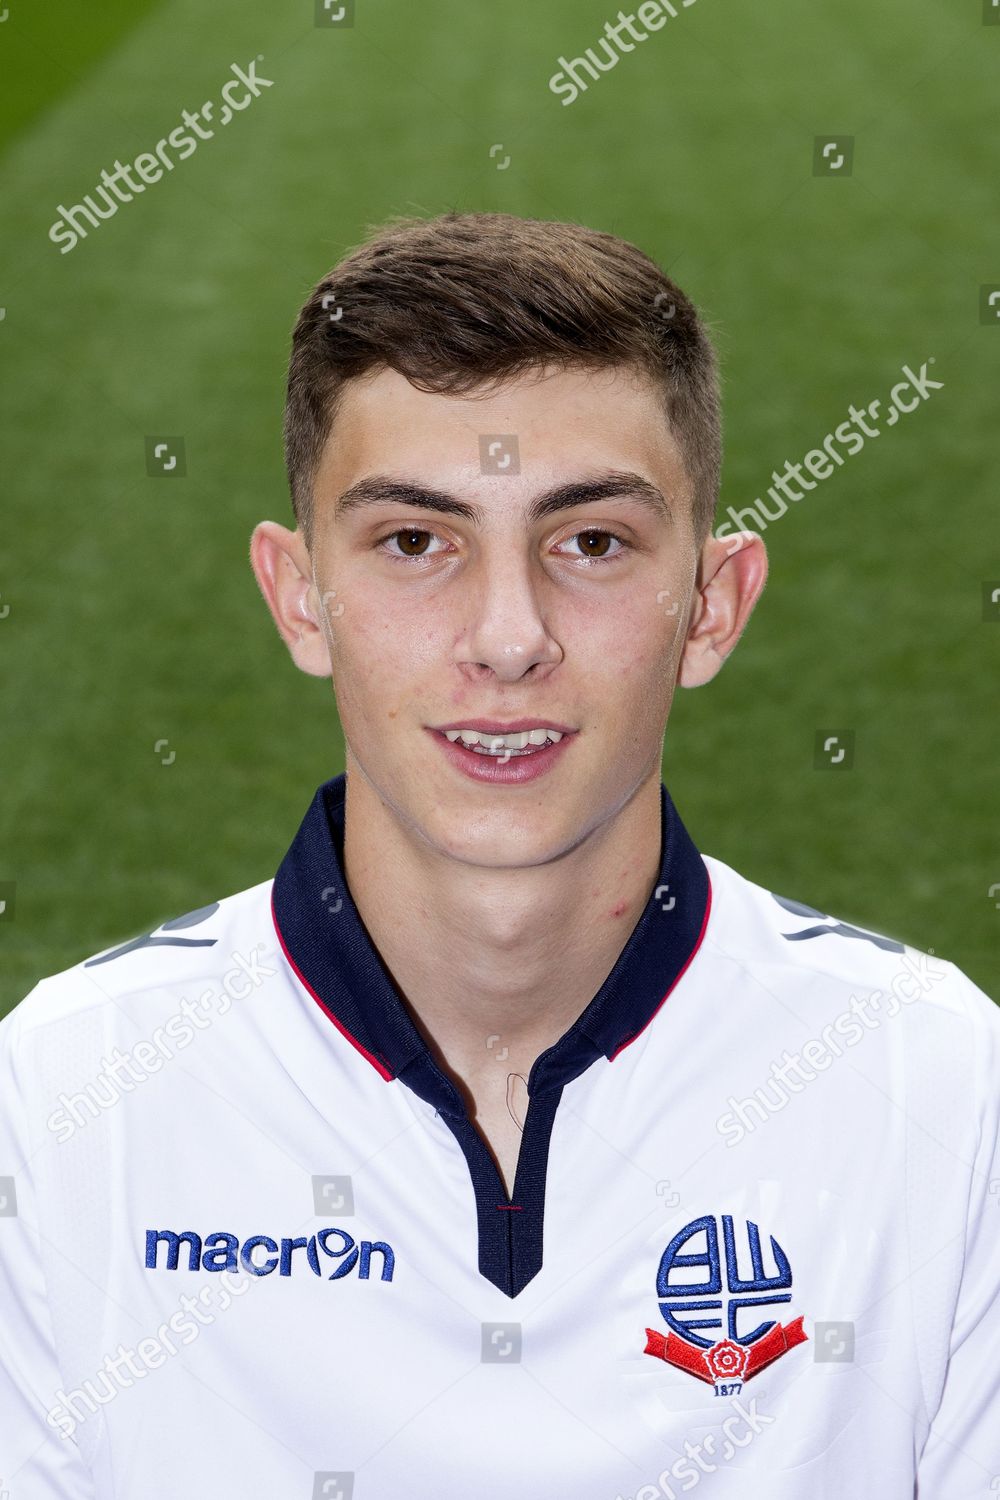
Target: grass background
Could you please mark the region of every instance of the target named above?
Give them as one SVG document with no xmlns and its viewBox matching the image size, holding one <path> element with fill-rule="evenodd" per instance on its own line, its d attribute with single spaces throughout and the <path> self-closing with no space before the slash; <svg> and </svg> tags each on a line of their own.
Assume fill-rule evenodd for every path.
<svg viewBox="0 0 1000 1500">
<path fill-rule="evenodd" d="M 296 673 L 259 598 L 245 558 L 251 527 L 264 516 L 290 521 L 279 437 L 290 326 L 309 287 L 367 228 L 391 213 L 487 208 L 587 223 L 633 239 L 662 262 L 703 309 L 716 332 L 726 377 L 727 447 L 722 505 L 749 505 L 787 459 L 800 459 L 856 405 L 887 395 L 902 365 L 928 361 L 945 388 L 876 440 L 767 531 L 771 582 L 739 651 L 711 687 L 677 697 L 663 772 L 696 843 L 768 887 L 953 959 L 995 997 L 1000 890 L 995 739 L 1000 622 L 983 620 L 983 582 L 1000 579 L 995 493 L 999 328 L 979 325 L 980 285 L 1000 282 L 995 139 L 1000 27 L 984 24 L 983 0 L 838 0 L 835 7 L 697 0 L 566 109 L 546 87 L 559 59 L 594 45 L 616 8 L 602 0 L 508 0 L 503 4 L 359 0 L 353 27 L 317 29 L 309 4 L 103 0 L 100 9 L 10 0 L 0 31 L 0 349 L 4 370 L 0 599 L 0 840 L 0 1013 L 43 975 L 274 872 L 318 783 L 343 769 L 343 749 L 328 685 Z M 131 161 L 254 58 L 274 86 L 194 155 L 64 256 L 47 239 L 59 203 L 78 203 L 116 159 Z M 183 434 L 188 474 L 177 481 L 146 477 L 145 435 Z M 814 769 L 815 732 L 845 727 L 856 733 L 856 764 L 847 772 Z M 853 176 L 813 176 L 815 135 L 855 136 Z M 163 737 L 177 757 L 165 767 L 151 747 Z"/>
</svg>

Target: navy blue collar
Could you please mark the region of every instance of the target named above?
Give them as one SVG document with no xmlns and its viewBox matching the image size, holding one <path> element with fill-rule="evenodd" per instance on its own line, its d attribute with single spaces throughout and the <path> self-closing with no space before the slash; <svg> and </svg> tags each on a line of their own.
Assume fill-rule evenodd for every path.
<svg viewBox="0 0 1000 1500">
<path fill-rule="evenodd" d="M 467 1110 L 457 1087 L 439 1068 L 415 1026 L 386 965 L 363 924 L 347 886 L 343 863 L 346 772 L 320 785 L 273 882 L 272 909 L 278 939 L 295 973 L 335 1026 L 386 1079 L 399 1078 L 441 1112 L 464 1117 Z M 607 979 L 574 1024 L 534 1062 L 528 1081 L 529 1096 L 563 1086 L 601 1056 L 612 1059 L 648 1025 L 696 954 L 703 937 L 712 900 L 708 871 L 661 781 L 661 867 L 656 887 Z"/>
</svg>

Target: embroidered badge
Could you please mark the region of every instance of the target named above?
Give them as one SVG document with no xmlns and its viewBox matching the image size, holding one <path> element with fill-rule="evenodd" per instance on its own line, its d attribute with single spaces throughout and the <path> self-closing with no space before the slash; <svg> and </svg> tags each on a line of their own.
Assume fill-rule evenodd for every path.
<svg viewBox="0 0 1000 1500">
<path fill-rule="evenodd" d="M 644 1351 L 714 1386 L 716 1396 L 738 1395 L 744 1383 L 807 1338 L 801 1315 L 783 1326 L 775 1319 L 761 1321 L 747 1332 L 747 1324 L 760 1314 L 746 1311 L 791 1302 L 792 1271 L 787 1257 L 773 1235 L 770 1240 L 774 1274 L 765 1270 L 759 1227 L 753 1221 L 745 1221 L 738 1250 L 732 1215 L 707 1215 L 691 1221 L 675 1235 L 662 1254 L 657 1276 L 657 1292 L 661 1314 L 667 1326 L 667 1334 L 646 1327 L 647 1341 Z M 717 1337 L 707 1337 L 696 1330 L 717 1331 Z M 741 1275 L 741 1263 L 751 1274 Z"/>
</svg>

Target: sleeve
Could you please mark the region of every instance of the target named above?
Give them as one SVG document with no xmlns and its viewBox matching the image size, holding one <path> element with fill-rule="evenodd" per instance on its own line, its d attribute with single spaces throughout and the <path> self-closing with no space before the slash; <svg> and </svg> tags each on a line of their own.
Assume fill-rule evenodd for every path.
<svg viewBox="0 0 1000 1500">
<path fill-rule="evenodd" d="M 942 1393 L 918 1464 L 915 1496 L 920 1500 L 980 1500 L 1000 1492 L 1000 1009 L 963 975 L 963 988 L 976 1019 L 976 1096 L 979 1133 L 972 1169 L 965 1234 L 965 1255 Z"/>
<path fill-rule="evenodd" d="M 16 1055 L 21 1006 L 0 1022 L 0 1494 L 14 1500 L 95 1500 L 96 1490 L 76 1442 L 48 1418 L 62 1385 L 40 1249 L 45 1210 L 36 1200 Z"/>
</svg>

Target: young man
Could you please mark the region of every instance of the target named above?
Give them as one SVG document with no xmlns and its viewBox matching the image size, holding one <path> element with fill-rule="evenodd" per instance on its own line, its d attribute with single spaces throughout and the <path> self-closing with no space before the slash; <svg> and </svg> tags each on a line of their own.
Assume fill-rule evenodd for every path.
<svg viewBox="0 0 1000 1500">
<path fill-rule="evenodd" d="M 261 522 L 250 544 L 255 577 L 298 668 L 332 681 L 346 745 L 346 771 L 319 787 L 275 877 L 42 981 L 0 1027 L 0 1470 L 12 1500 L 177 1495 L 534 1500 L 654 1500 L 691 1491 L 750 1500 L 965 1500 L 1000 1488 L 1000 1162 L 998 1148 L 1000 1013 L 955 966 L 762 889 L 696 848 L 659 776 L 674 687 L 706 684 L 734 648 L 766 579 L 761 538 L 711 535 L 720 464 L 719 396 L 712 349 L 692 304 L 641 251 L 606 233 L 500 215 L 454 214 L 388 226 L 316 285 L 294 329 L 284 435 L 297 529 Z"/>
</svg>

